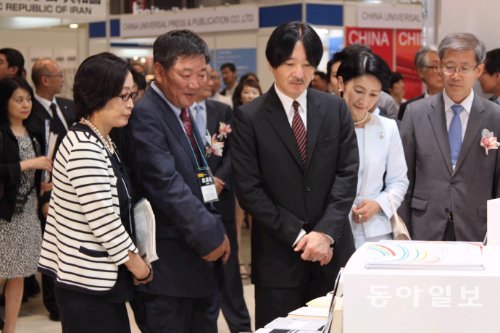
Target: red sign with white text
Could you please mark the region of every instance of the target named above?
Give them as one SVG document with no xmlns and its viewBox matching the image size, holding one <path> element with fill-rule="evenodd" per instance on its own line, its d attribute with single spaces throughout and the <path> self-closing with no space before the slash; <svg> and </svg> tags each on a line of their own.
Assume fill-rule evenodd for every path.
<svg viewBox="0 0 500 333">
<path fill-rule="evenodd" d="M 395 50 L 396 64 L 396 71 L 402 74 L 404 78 L 405 88 L 405 98 L 410 99 L 422 94 L 422 83 L 416 71 L 414 63 L 414 57 L 416 53 L 422 46 L 422 41 L 421 30 L 395 30 L 395 42 L 396 46 Z"/>
<path fill-rule="evenodd" d="M 378 55 L 387 62 L 392 70 L 394 67 L 394 57 L 393 53 L 394 45 L 394 29 L 361 28 L 355 27 L 346 27 L 345 44 L 347 46 L 354 44 L 362 44 L 371 48 L 374 53 Z"/>
</svg>

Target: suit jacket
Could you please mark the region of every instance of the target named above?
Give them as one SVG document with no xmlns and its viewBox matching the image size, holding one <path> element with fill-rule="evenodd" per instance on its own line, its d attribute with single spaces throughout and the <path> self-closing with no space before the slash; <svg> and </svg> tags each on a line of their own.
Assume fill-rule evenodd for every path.
<svg viewBox="0 0 500 333">
<path fill-rule="evenodd" d="M 425 96 L 425 94 L 423 94 L 419 96 L 405 102 L 401 104 L 399 110 L 397 119 L 400 120 L 402 120 L 408 104 L 413 102 L 424 98 Z"/>
<path fill-rule="evenodd" d="M 233 182 L 231 166 L 230 143 L 230 136 L 224 142 L 223 157 L 218 157 L 213 154 L 206 160 L 209 166 L 214 175 L 224 181 L 226 185 L 219 195 L 219 201 L 214 204 L 216 208 L 220 213 L 225 222 L 234 223 L 235 211 L 235 202 Z M 231 108 L 224 103 L 210 100 L 206 100 L 207 124 L 206 128 L 211 135 L 219 133 L 219 123 L 222 122 L 229 124 L 231 120 L 232 112 Z"/>
<path fill-rule="evenodd" d="M 338 268 L 344 266 L 354 249 L 353 239 L 348 217 L 355 195 L 359 159 L 355 133 L 350 115 L 343 100 L 330 94 L 308 89 L 307 94 L 307 165 L 303 167 L 296 141 L 281 102 L 273 86 L 267 93 L 248 104 L 243 105 L 235 111 L 232 147 L 233 167 L 237 196 L 242 208 L 253 216 L 252 237 L 252 279 L 255 284 L 265 287 L 282 288 L 293 288 L 298 286 L 309 264 L 300 259 L 300 254 L 293 251 L 293 245 L 301 229 L 321 232 L 334 238 L 334 258 L 330 264 L 322 267 L 326 278 L 333 282 Z"/>
<path fill-rule="evenodd" d="M 124 130 L 124 137 L 129 141 L 123 157 L 129 164 L 132 179 L 137 191 L 137 198 L 146 197 L 151 203 L 156 219 L 156 232 L 158 260 L 153 263 L 155 277 L 152 282 L 140 287 L 143 292 L 176 297 L 202 297 L 210 295 L 214 290 L 217 281 L 214 266 L 218 265 L 201 259 L 221 244 L 224 238 L 224 228 L 219 217 L 211 212 L 211 206 L 203 203 L 201 190 L 196 176 L 197 166 L 190 144 L 179 120 L 169 105 L 154 89 L 148 89 L 134 109 L 128 125 Z M 193 122 L 193 132 L 200 140 Z M 221 267 L 217 267 L 217 271 L 221 272 Z"/>
<path fill-rule="evenodd" d="M 41 145 L 41 150 L 43 155 L 46 155 L 45 120 L 51 118 L 46 109 L 40 104 L 36 98 L 32 100 L 33 104 L 32 111 L 28 118 L 24 123 L 28 130 L 35 135 Z M 76 108 L 74 102 L 68 99 L 56 97 L 56 102 L 61 110 L 66 122 L 68 129 L 76 122 Z M 40 200 L 40 205 L 43 205 L 49 201 L 51 192 L 46 192 Z M 59 136 L 57 139 L 56 150 L 62 141 L 63 137 Z M 39 214 L 42 221 L 44 220 L 43 216 Z M 55 158 L 56 152 L 54 152 L 53 158 Z"/>
<path fill-rule="evenodd" d="M 488 200 L 499 196 L 500 156 L 497 150 L 489 150 L 488 155 L 480 144 L 483 129 L 488 129 L 496 134 L 500 133 L 500 106 L 493 103 L 477 95 L 474 96 L 465 134 L 455 169 L 452 169 L 450 149 L 445 115 L 443 94 L 439 93 L 428 98 L 422 99 L 408 105 L 401 129 L 402 140 L 408 168 L 408 177 L 410 182 L 407 193 L 399 211 L 402 218 L 407 224 L 414 239 L 427 240 L 442 240 L 444 235 L 449 213 L 453 212 L 456 239 L 460 241 L 483 241 L 486 231 L 486 205 Z"/>
<path fill-rule="evenodd" d="M 381 111 L 380 114 L 385 117 L 391 119 L 397 119 L 398 107 L 393 97 L 384 91 L 381 91 L 379 99 L 377 103 L 377 105 Z"/>
<path fill-rule="evenodd" d="M 31 114 L 25 122 L 25 124 L 29 131 L 33 132 L 41 142 L 42 146 L 43 153 L 46 154 L 45 149 L 45 119 L 51 119 L 49 114 L 45 108 L 39 103 L 37 99 L 33 99 L 33 106 Z M 56 97 L 56 102 L 61 110 L 66 122 L 68 129 L 77 121 L 76 116 L 76 109 L 75 105 L 73 101 L 68 99 Z M 63 138 L 61 137 L 57 139 L 60 144 Z"/>
<path fill-rule="evenodd" d="M 388 194 L 390 193 L 395 206 L 399 207 L 406 193 L 408 185 L 407 170 L 404 153 L 396 121 L 377 115 L 372 115 L 372 119 L 364 126 L 364 139 L 362 143 L 359 139 L 358 144 L 364 146 L 363 162 L 361 178 L 358 179 L 358 190 L 355 205 L 365 199 L 375 200 L 381 206 L 381 212 L 375 215 L 367 222 L 359 224 L 352 221 L 352 212 L 348 215 L 355 235 L 358 228 L 362 228 L 366 237 L 375 237 L 385 235 L 392 232 L 391 224 L 389 220 L 394 214 Z"/>
<path fill-rule="evenodd" d="M 15 136 L 7 124 L 2 124 L 0 127 L 0 185 L 3 186 L 3 196 L 0 194 L 0 218 L 5 220 L 10 221 L 14 213 L 15 209 L 16 199 L 21 179 L 20 154 L 18 142 Z M 40 156 L 40 145 L 34 134 L 30 132 L 29 134 L 32 141 L 33 147 L 37 156 Z M 40 191 L 41 171 L 36 169 L 35 176 L 35 188 L 38 195 Z"/>
</svg>

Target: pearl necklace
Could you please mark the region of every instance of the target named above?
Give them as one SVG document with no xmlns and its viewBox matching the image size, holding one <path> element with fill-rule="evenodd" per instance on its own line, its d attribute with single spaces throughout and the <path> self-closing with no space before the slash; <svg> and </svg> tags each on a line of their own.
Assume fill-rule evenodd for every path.
<svg viewBox="0 0 500 333">
<path fill-rule="evenodd" d="M 353 122 L 354 126 L 360 125 L 361 124 L 365 122 L 369 117 L 369 112 L 365 112 L 365 113 L 364 117 L 360 120 L 359 121 L 355 121 Z"/>
<path fill-rule="evenodd" d="M 104 145 L 106 150 L 111 154 L 115 154 L 114 144 L 108 134 L 106 140 L 95 126 L 92 122 L 84 118 L 82 118 L 84 123 L 89 126 L 92 130 L 98 137 Z"/>
</svg>

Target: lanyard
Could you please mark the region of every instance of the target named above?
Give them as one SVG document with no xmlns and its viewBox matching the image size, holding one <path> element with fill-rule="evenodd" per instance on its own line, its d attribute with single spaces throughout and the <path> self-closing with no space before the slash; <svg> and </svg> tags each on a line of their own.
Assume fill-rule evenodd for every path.
<svg viewBox="0 0 500 333">
<path fill-rule="evenodd" d="M 202 159 L 203 165 L 201 166 L 198 160 L 191 144 L 189 144 L 193 156 L 196 162 L 197 167 L 201 169 L 208 169 L 209 167 L 207 161 L 206 161 L 204 152 L 201 149 L 197 139 L 196 133 L 194 133 L 198 130 L 195 128 L 193 128 L 193 134 L 197 148 Z M 186 137 L 187 139 L 187 135 L 185 132 Z M 189 143 L 189 138 L 188 141 Z"/>
</svg>

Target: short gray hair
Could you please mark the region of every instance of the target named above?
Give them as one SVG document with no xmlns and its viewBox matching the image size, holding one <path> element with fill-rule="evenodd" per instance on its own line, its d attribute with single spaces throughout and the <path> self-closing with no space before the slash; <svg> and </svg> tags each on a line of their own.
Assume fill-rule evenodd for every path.
<svg viewBox="0 0 500 333">
<path fill-rule="evenodd" d="M 442 60 L 444 56 L 446 50 L 458 51 L 471 50 L 475 52 L 476 61 L 479 65 L 484 62 L 486 55 L 486 49 L 485 44 L 474 35 L 469 33 L 451 33 L 444 38 L 439 45 L 438 52 L 440 59 Z"/>
<path fill-rule="evenodd" d="M 434 46 L 425 46 L 420 49 L 419 49 L 415 55 L 414 59 L 414 63 L 417 69 L 426 68 L 424 67 L 429 66 L 427 55 L 429 52 L 438 53 L 436 47 Z"/>
</svg>

